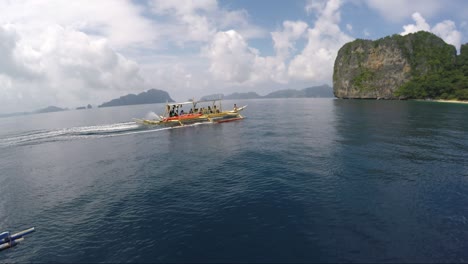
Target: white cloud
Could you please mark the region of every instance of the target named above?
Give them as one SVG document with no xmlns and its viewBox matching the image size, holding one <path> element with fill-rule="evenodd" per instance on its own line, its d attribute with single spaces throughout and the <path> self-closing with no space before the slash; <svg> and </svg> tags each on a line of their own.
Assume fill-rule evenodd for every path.
<svg viewBox="0 0 468 264">
<path fill-rule="evenodd" d="M 231 30 L 224 32 L 218 32 L 215 36 L 209 48 L 208 55 L 211 61 L 211 65 L 209 71 L 213 74 L 215 78 L 231 82 L 242 83 L 250 79 L 250 75 L 253 69 L 256 55 L 254 51 L 249 48 L 242 36 L 233 30 Z"/>
<path fill-rule="evenodd" d="M 158 26 L 142 16 L 143 9 L 139 6 L 125 0 L 107 0 L 95 1 L 89 0 L 79 1 L 45 0 L 25 0 L 21 1 L 0 1 L 0 10 L 9 10 L 1 12 L 0 20 L 0 24 L 4 24 L 9 23 L 17 25 L 20 33 L 25 35 L 25 37 L 34 35 L 50 25 L 58 24 L 65 27 L 69 27 L 79 31 L 87 32 L 89 34 L 107 38 L 111 46 L 119 48 L 135 45 L 148 45 L 153 44 L 159 38 L 158 31 Z"/>
<path fill-rule="evenodd" d="M 303 21 L 284 21 L 278 30 L 268 34 L 264 29 L 251 23 L 248 12 L 244 10 L 228 10 L 219 6 L 216 0 L 187 0 L 183 1 L 151 0 L 144 2 L 117 0 L 88 1 L 77 3 L 58 0 L 26 0 L 0 2 L 0 10 L 9 10 L 0 16 L 0 111 L 33 110 L 49 105 L 73 107 L 90 103 L 94 105 L 131 92 L 136 93 L 149 88 L 156 88 L 168 91 L 172 96 L 182 98 L 202 94 L 207 90 L 233 88 L 263 90 L 282 84 L 331 83 L 334 59 L 339 48 L 351 38 L 339 29 L 341 1 L 335 0 L 310 1 L 307 9 L 310 14 L 316 14 L 313 28 Z M 273 56 L 262 56 L 258 50 L 249 45 L 251 38 L 271 37 L 275 52 Z M 127 58 L 128 54 L 135 54 L 137 61 Z M 142 10 L 146 2 L 150 8 Z M 161 47 L 168 51 L 161 55 Z"/>
<path fill-rule="evenodd" d="M 198 66 L 186 66 L 188 57 L 181 54 L 173 64 L 162 64 L 157 61 L 145 61 L 148 50 L 154 51 L 159 48 L 174 49 L 174 42 L 180 46 L 189 45 L 196 50 L 213 39 L 217 32 L 223 28 L 233 26 L 247 38 L 252 38 L 265 36 L 265 31 L 249 22 L 248 13 L 243 10 L 228 11 L 219 7 L 216 0 L 176 1 L 150 1 L 151 10 L 143 10 L 145 3 L 139 3 L 123 0 L 112 0 L 72 2 L 57 0 L 26 0 L 22 1 L 0 1 L 0 29 L 0 111 L 32 110 L 49 105 L 73 106 L 90 103 L 96 104 L 130 92 L 139 92 L 149 88 L 157 88 L 178 91 L 182 89 L 190 89 L 196 85 L 207 87 L 212 86 L 207 82 L 218 82 L 207 71 L 201 72 Z M 127 58 L 117 50 L 138 55 L 143 65 Z M 235 72 L 232 77 L 237 80 L 242 79 L 242 72 Z M 148 11 L 158 16 L 148 16 Z M 198 57 L 194 60 L 207 59 Z M 155 68 L 156 72 L 148 71 Z"/>
<path fill-rule="evenodd" d="M 211 22 L 207 16 L 201 15 L 198 13 L 215 12 L 218 8 L 216 0 L 202 0 L 198 1 L 190 0 L 178 1 L 158 0 L 154 0 L 150 2 L 153 12 L 160 15 L 166 15 L 171 16 L 176 20 L 180 21 L 179 26 L 174 26 L 182 35 L 184 41 L 204 41 L 216 33 L 216 27 L 212 20 Z"/>
<path fill-rule="evenodd" d="M 276 53 L 274 57 L 262 57 L 257 50 L 251 48 L 242 36 L 237 32 L 233 30 L 217 33 L 211 44 L 206 50 L 211 63 L 210 72 L 220 80 L 247 85 L 263 83 L 292 83 L 305 81 L 315 83 L 330 83 L 333 70 L 333 64 L 338 50 L 345 43 L 353 39 L 341 31 L 338 25 L 340 18 L 339 10 L 341 2 L 337 0 L 330 0 L 323 4 L 314 5 L 308 10 L 317 12 L 317 19 L 313 28 L 309 28 L 308 24 L 302 21 L 284 21 L 281 30 L 272 32 L 271 35 Z M 302 51 L 296 51 L 296 41 L 301 38 L 306 38 L 307 44 Z"/>
<path fill-rule="evenodd" d="M 308 15 L 316 13 L 320 13 L 325 7 L 327 3 L 327 0 L 307 0 L 307 2 L 305 8 L 306 11 Z"/>
<path fill-rule="evenodd" d="M 456 26 L 454 22 L 449 20 L 445 20 L 445 21 L 439 23 L 434 26 L 431 30 L 433 33 L 442 38 L 446 42 L 452 45 L 454 45 L 459 51 L 461 44 L 461 33 L 456 28 Z"/>
<path fill-rule="evenodd" d="M 308 28 L 308 43 L 302 52 L 294 57 L 289 66 L 288 71 L 288 75 L 293 79 L 328 82 L 330 81 L 333 71 L 333 66 L 338 50 L 347 42 L 353 39 L 341 31 L 338 24 L 340 21 L 340 14 L 339 9 L 342 3 L 338 0 L 329 0 L 324 6 L 320 5 L 314 9 L 317 13 L 317 19 L 313 28 Z"/>
<path fill-rule="evenodd" d="M 273 57 L 269 56 L 265 57 L 261 56 L 256 49 L 249 47 L 243 36 L 234 30 L 230 30 L 223 32 L 218 32 L 209 46 L 204 51 L 205 56 L 209 58 L 210 64 L 209 71 L 216 80 L 225 82 L 224 85 L 235 86 L 241 85 L 250 87 L 257 84 L 276 82 L 277 83 L 287 83 L 285 58 L 280 50 L 278 56 Z M 292 30 L 293 26 L 289 23 L 285 23 L 289 29 L 285 31 L 289 34 L 299 36 L 303 30 L 297 29 L 296 31 Z M 286 49 L 290 48 L 290 45 L 284 44 Z"/>
<path fill-rule="evenodd" d="M 283 21 L 283 31 L 272 32 L 271 34 L 274 44 L 274 46 L 277 56 L 284 59 L 288 58 L 290 53 L 294 48 L 296 40 L 304 36 L 304 33 L 308 27 L 307 23 L 300 21 Z"/>
<path fill-rule="evenodd" d="M 105 39 L 96 39 L 76 30 L 59 26 L 51 26 L 36 36 L 35 45 L 17 33 L 13 25 L 0 27 L 0 40 L 2 44 L 2 63 L 0 67 L 0 80 L 3 85 L 1 89 L 4 97 L 0 97 L 0 106 L 6 111 L 21 104 L 22 109 L 32 110 L 52 104 L 57 105 L 67 105 L 72 106 L 76 104 L 98 103 L 107 98 L 96 96 L 104 91 L 109 94 L 115 94 L 119 91 L 128 91 L 134 88 L 144 88 L 144 84 L 139 72 L 139 68 L 137 64 L 112 50 Z"/>
<path fill-rule="evenodd" d="M 240 84 L 247 86 L 270 83 L 301 83 L 305 81 L 311 83 L 330 83 L 333 70 L 333 66 L 337 51 L 345 43 L 353 39 L 341 31 L 338 25 L 340 18 L 339 10 L 341 2 L 337 0 L 332 0 L 325 2 L 321 2 L 308 8 L 309 12 L 317 12 L 317 19 L 312 29 L 304 21 L 284 21 L 280 30 L 271 33 L 276 55 L 263 57 L 256 49 L 251 48 L 239 32 L 232 30 L 217 33 L 209 46 L 204 51 L 210 62 L 209 71 L 219 80 L 225 81 L 231 85 Z M 303 50 L 297 50 L 297 41 L 302 38 L 306 39 L 307 43 Z"/>
<path fill-rule="evenodd" d="M 414 0 L 410 1 L 404 0 L 394 0 L 390 1 L 386 0 L 362 0 L 370 7 L 376 10 L 386 19 L 394 22 L 398 22 L 402 21 L 415 12 L 419 12 L 429 17 L 430 17 L 436 14 L 446 6 L 451 5 L 450 1 L 430 0 Z"/>
<path fill-rule="evenodd" d="M 412 14 L 412 17 L 416 24 L 410 24 L 403 26 L 404 30 L 405 31 L 400 34 L 402 35 L 406 35 L 412 33 L 414 33 L 420 31 L 430 31 L 430 26 L 422 16 L 421 14 L 416 12 L 417 13 Z"/>
<path fill-rule="evenodd" d="M 216 33 L 229 28 L 244 33 L 243 36 L 249 38 L 261 37 L 265 35 L 264 29 L 250 24 L 246 11 L 240 10 L 229 11 L 219 7 L 216 0 L 182 0 L 178 1 L 166 0 L 151 0 L 150 4 L 152 12 L 159 15 L 163 15 L 169 18 L 164 35 L 166 39 L 175 41 L 178 45 L 182 46 L 186 43 L 191 42 L 209 42 Z"/>
<path fill-rule="evenodd" d="M 458 31 L 454 22 L 449 20 L 446 20 L 437 24 L 433 27 L 431 27 L 422 16 L 421 14 L 416 12 L 412 16 L 412 17 L 416 24 L 410 24 L 403 26 L 404 30 L 400 35 L 405 35 L 419 31 L 426 31 L 431 32 L 442 38 L 447 43 L 455 46 L 459 51 L 461 43 L 461 35 L 460 31 Z"/>
<path fill-rule="evenodd" d="M 12 25 L 7 25 L 3 26 L 0 26 L 0 74 L 14 78 L 23 80 L 26 79 L 33 79 L 37 77 L 37 73 L 32 66 L 36 60 L 37 54 L 32 50 L 30 48 L 18 43 L 20 38 L 15 29 Z"/>
</svg>

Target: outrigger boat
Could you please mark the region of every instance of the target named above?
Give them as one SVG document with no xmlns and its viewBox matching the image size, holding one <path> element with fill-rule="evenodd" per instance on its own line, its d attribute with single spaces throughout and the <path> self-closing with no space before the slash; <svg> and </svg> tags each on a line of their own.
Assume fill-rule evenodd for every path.
<svg viewBox="0 0 468 264">
<path fill-rule="evenodd" d="M 31 233 L 35 231 L 34 227 L 27 229 L 12 235 L 8 231 L 6 232 L 0 233 L 0 251 L 16 246 L 16 245 L 24 240 L 24 236 Z"/>
<path fill-rule="evenodd" d="M 240 120 L 245 118 L 239 113 L 248 106 L 247 105 L 237 108 L 235 104 L 233 109 L 228 111 L 222 111 L 221 99 L 212 99 L 214 100 L 193 101 L 174 103 L 167 103 L 165 109 L 165 113 L 157 119 L 133 119 L 138 123 L 146 125 L 159 125 L 172 127 L 175 126 L 181 126 L 198 123 L 220 123 Z M 186 112 L 184 108 L 190 108 L 190 110 Z"/>
</svg>

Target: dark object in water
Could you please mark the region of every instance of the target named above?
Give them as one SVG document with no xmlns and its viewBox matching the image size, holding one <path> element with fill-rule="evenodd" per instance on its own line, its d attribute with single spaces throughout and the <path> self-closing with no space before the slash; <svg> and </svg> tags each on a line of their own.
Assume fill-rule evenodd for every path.
<svg viewBox="0 0 468 264">
<path fill-rule="evenodd" d="M 24 236 L 31 233 L 35 231 L 34 227 L 27 229 L 12 235 L 11 236 L 9 231 L 1 233 L 0 234 L 0 251 L 16 246 L 18 243 L 23 241 L 24 240 Z"/>
</svg>

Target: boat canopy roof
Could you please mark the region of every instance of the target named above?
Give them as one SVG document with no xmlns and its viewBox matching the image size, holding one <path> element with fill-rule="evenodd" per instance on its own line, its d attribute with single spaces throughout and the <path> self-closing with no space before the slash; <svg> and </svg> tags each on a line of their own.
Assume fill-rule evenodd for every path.
<svg viewBox="0 0 468 264">
<path fill-rule="evenodd" d="M 191 101 L 182 102 L 170 103 L 165 104 L 168 106 L 172 106 L 185 105 L 192 104 L 196 105 L 197 103 L 212 102 L 220 101 L 223 99 L 212 99 L 210 100 Z"/>
<path fill-rule="evenodd" d="M 182 105 L 193 104 L 197 102 L 187 101 L 187 102 L 172 103 L 168 103 L 165 105 L 171 106 L 175 106 Z"/>
</svg>

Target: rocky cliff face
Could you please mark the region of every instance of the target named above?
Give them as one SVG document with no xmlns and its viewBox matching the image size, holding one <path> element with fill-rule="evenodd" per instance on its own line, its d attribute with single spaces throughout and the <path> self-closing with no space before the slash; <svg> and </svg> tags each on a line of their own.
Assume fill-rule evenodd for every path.
<svg viewBox="0 0 468 264">
<path fill-rule="evenodd" d="M 454 62 L 456 57 L 456 51 L 454 47 L 445 43 L 442 39 L 428 32 L 419 32 L 405 36 L 395 35 L 374 41 L 366 40 L 358 40 L 345 44 L 339 51 L 335 61 L 333 79 L 333 92 L 336 97 L 341 98 L 384 99 L 398 99 L 394 92 L 400 87 L 415 77 L 424 75 L 442 68 L 446 65 Z"/>
</svg>

